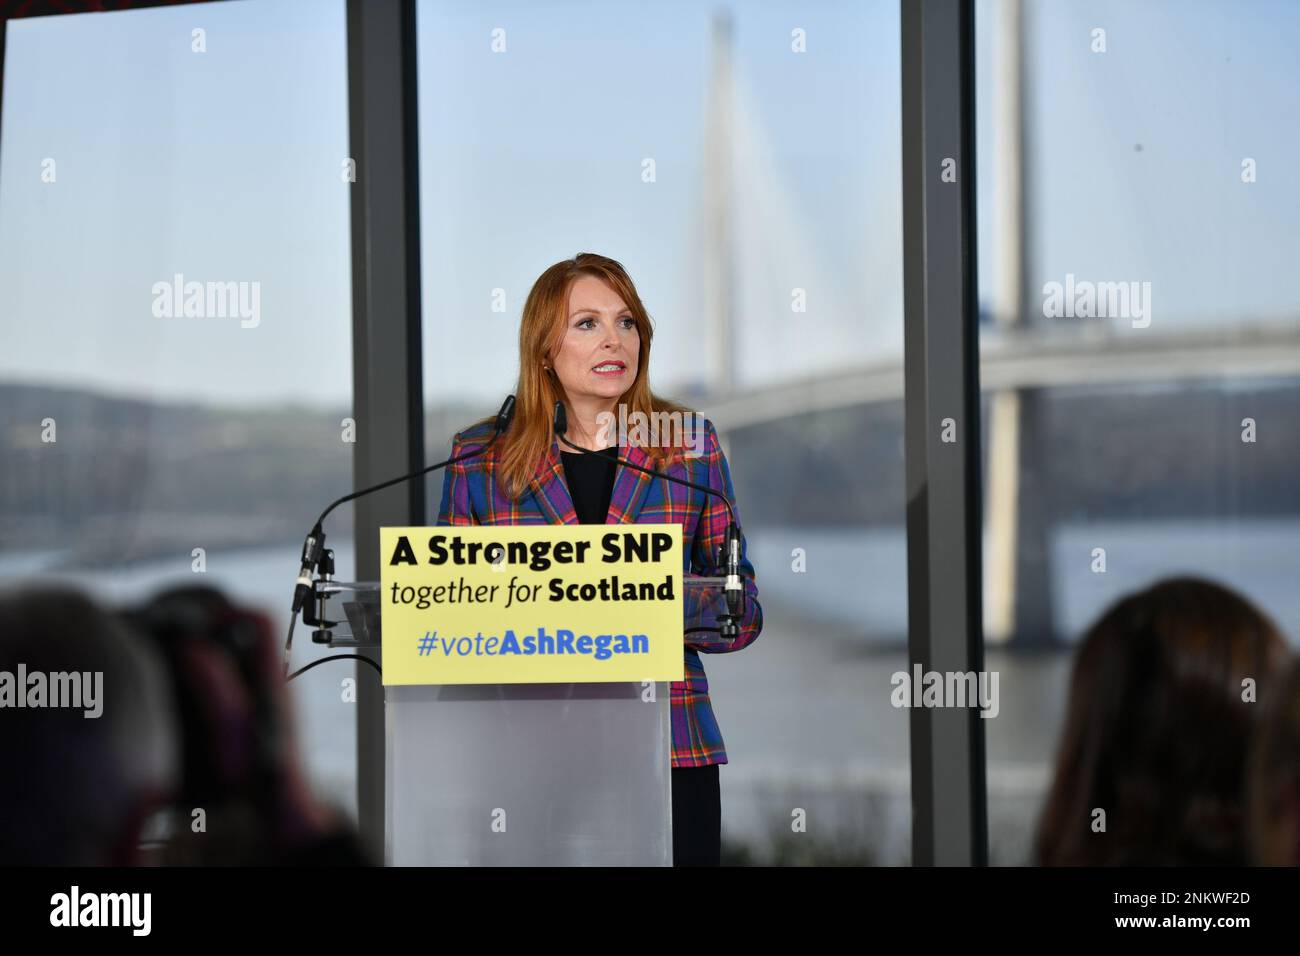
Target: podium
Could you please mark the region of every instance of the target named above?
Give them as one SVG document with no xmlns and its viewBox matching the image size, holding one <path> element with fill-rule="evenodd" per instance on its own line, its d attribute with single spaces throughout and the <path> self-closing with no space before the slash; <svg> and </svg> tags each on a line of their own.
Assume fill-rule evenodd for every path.
<svg viewBox="0 0 1300 956">
<path fill-rule="evenodd" d="M 385 861 L 387 865 L 556 866 L 668 866 L 672 864 L 670 684 L 661 682 L 385 686 Z M 380 585 L 317 580 L 307 623 L 316 625 L 315 642 L 380 655 Z M 710 629 L 726 608 L 721 593 L 722 578 L 684 577 L 684 629 Z"/>
</svg>

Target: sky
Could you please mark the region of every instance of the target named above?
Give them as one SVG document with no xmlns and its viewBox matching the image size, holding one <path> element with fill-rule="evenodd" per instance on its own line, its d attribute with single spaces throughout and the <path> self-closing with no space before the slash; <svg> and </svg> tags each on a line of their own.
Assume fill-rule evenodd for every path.
<svg viewBox="0 0 1300 956">
<path fill-rule="evenodd" d="M 335 408 L 350 403 L 351 302 L 345 17 L 343 0 L 242 0 L 180 7 L 11 21 L 7 38 L 0 148 L 0 380 L 86 387 L 115 394 L 250 407 L 286 403 Z M 703 307 L 701 260 L 713 2 L 448 3 L 423 0 L 418 21 L 425 396 L 432 404 L 458 397 L 491 405 L 515 383 L 518 321 L 530 283 L 550 264 L 589 249 L 625 264 L 656 324 L 652 385 L 665 392 L 709 383 L 718 365 Z M 1025 4 L 1031 282 L 1150 280 L 1155 326 L 1164 330 L 1300 317 L 1300 293 L 1292 283 L 1300 184 L 1285 165 L 1300 145 L 1300 4 L 1259 0 L 1048 1 Z M 731 138 L 736 307 L 731 359 L 742 387 L 902 356 L 898 4 L 894 2 L 741 2 L 731 3 L 736 110 Z M 987 300 L 996 263 L 999 214 L 992 186 L 999 156 L 991 112 L 996 0 L 977 2 L 977 188 L 980 285 Z M 258 293 L 258 319 L 166 313 L 156 289 L 180 274 L 185 282 L 235 282 Z M 1244 157 L 1256 160 L 1257 182 L 1239 181 Z M 791 289 L 806 290 L 807 311 L 791 310 Z M 806 53 L 791 51 L 793 29 L 806 34 Z M 1092 51 L 1094 29 L 1106 30 L 1106 52 Z M 644 160 L 654 160 L 655 181 L 643 182 Z"/>
</svg>

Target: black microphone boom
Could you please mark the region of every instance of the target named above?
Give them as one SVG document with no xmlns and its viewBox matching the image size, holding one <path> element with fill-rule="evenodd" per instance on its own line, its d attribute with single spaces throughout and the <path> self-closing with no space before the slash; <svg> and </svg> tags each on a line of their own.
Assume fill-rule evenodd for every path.
<svg viewBox="0 0 1300 956">
<path fill-rule="evenodd" d="M 580 447 L 568 439 L 565 434 L 567 430 L 567 414 L 563 402 L 557 402 L 553 419 L 553 426 L 557 436 L 564 443 L 580 453 L 600 456 L 632 469 L 701 491 L 720 499 L 727 508 L 731 522 L 736 523 L 731 503 L 724 494 L 709 486 L 696 483 L 655 470 L 635 465 L 615 455 L 612 459 L 602 450 L 593 450 Z"/>
<path fill-rule="evenodd" d="M 324 544 L 323 521 L 334 508 L 349 501 L 402 482 L 408 481 L 447 466 L 485 453 L 503 432 L 508 429 L 515 410 L 515 395 L 508 395 L 496 416 L 493 435 L 484 446 L 474 451 L 453 457 L 425 468 L 354 492 L 337 499 L 322 512 L 305 541 L 302 556 L 302 562 L 295 590 L 292 608 L 294 616 L 298 614 L 312 590 L 311 576 L 318 565 Z"/>
<path fill-rule="evenodd" d="M 655 470 L 632 464 L 615 453 L 613 459 L 616 463 L 640 472 L 704 492 L 720 499 L 727 508 L 729 519 L 722 549 L 722 562 L 727 570 L 724 591 L 729 615 L 719 616 L 721 636 L 725 638 L 739 637 L 739 622 L 744 612 L 744 590 L 739 570 L 741 531 L 735 517 L 734 508 L 726 495 L 710 487 Z M 553 428 L 559 440 L 581 453 L 611 459 L 603 450 L 584 449 L 566 438 L 567 413 L 563 402 L 556 402 L 553 418 Z"/>
</svg>

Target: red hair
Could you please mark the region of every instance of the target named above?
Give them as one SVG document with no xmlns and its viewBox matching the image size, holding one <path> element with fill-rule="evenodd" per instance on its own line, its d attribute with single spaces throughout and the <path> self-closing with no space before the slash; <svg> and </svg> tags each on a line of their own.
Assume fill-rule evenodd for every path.
<svg viewBox="0 0 1300 956">
<path fill-rule="evenodd" d="M 553 370 L 543 370 L 565 334 L 568 300 L 573 281 L 585 274 L 604 280 L 621 298 L 635 319 L 640 342 L 636 377 L 617 402 L 625 406 L 630 417 L 634 412 L 649 416 L 663 412 L 689 413 L 685 407 L 657 396 L 651 391 L 648 381 L 650 351 L 653 332 L 652 322 L 628 274 L 618 261 L 593 253 L 581 253 L 548 267 L 534 283 L 523 308 L 519 339 L 519 376 L 515 391 L 516 407 L 512 425 L 489 454 L 497 465 L 497 480 L 508 497 L 518 500 L 547 457 L 553 440 L 553 417 L 555 403 L 567 397 Z M 672 446 L 643 446 L 654 467 L 662 469 L 682 451 L 680 436 L 674 436 Z"/>
</svg>

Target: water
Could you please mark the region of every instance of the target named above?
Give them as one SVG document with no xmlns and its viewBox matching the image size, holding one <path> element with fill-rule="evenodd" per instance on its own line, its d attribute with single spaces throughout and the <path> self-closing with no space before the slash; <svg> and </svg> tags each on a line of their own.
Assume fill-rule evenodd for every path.
<svg viewBox="0 0 1300 956">
<path fill-rule="evenodd" d="M 1055 527 L 1049 541 L 1056 631 L 1070 640 L 1077 639 L 1100 610 L 1120 596 L 1168 575 L 1187 573 L 1205 576 L 1237 589 L 1271 615 L 1296 647 L 1300 636 L 1300 518 L 1235 518 L 1218 520 L 1114 521 L 1065 522 Z M 762 597 L 782 600 L 829 624 L 851 641 L 886 647 L 901 646 L 907 633 L 906 535 L 902 528 L 866 529 L 804 529 L 765 528 L 746 530 L 749 557 L 756 567 Z M 1099 547 L 1106 549 L 1106 573 L 1093 572 L 1092 550 Z M 803 549 L 807 571 L 802 574 L 792 570 L 794 549 Z"/>
</svg>

